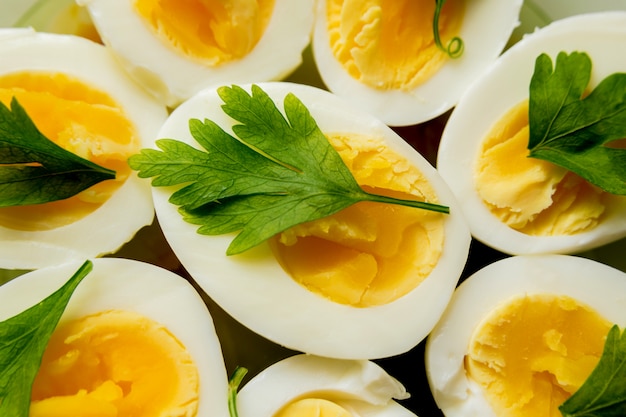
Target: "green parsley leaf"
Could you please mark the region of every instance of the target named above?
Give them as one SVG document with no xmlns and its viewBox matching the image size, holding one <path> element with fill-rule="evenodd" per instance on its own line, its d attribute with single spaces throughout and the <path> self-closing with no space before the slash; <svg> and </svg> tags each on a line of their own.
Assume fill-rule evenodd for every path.
<svg viewBox="0 0 626 417">
<path fill-rule="evenodd" d="M 17 100 L 13 97 L 10 109 L 0 102 L 0 207 L 38 204 L 68 198 L 101 181 L 115 178 L 115 172 L 84 159 L 62 148 L 44 136 L 37 128 Z"/>
<path fill-rule="evenodd" d="M 620 334 L 620 328 L 616 325 L 609 330 L 602 355 L 596 367 L 578 390 L 558 408 L 564 417 L 622 417 L 626 415 L 626 330 Z"/>
<path fill-rule="evenodd" d="M 82 280 L 92 269 L 91 261 L 86 261 L 62 287 L 40 302 L 19 314 L 0 323 L 0 415 L 4 417 L 28 417 L 29 413 L 32 385 L 39 368 L 43 354 L 47 346 L 49 340 L 75 289 Z"/>
<path fill-rule="evenodd" d="M 546 160 L 572 171 L 588 181 L 610 193 L 626 195 L 626 150 L 606 145 L 610 142 L 626 138 L 626 73 L 614 73 L 602 80 L 590 94 L 582 98 L 589 83 L 591 72 L 591 60 L 587 54 L 578 52 L 567 54 L 561 51 L 557 56 L 554 70 L 549 56 L 542 54 L 536 59 L 534 73 L 531 80 L 529 94 L 529 121 L 530 137 L 528 145 L 531 157 Z"/>
<path fill-rule="evenodd" d="M 154 177 L 152 185 L 159 186 L 187 185 L 172 194 L 170 202 L 180 206 L 180 211 L 185 221 L 199 226 L 199 234 L 216 235 L 240 231 L 227 250 L 228 255 L 240 253 L 297 224 L 326 217 L 360 201 L 372 201 L 397 204 L 448 213 L 448 207 L 420 201 L 402 200 L 368 193 L 360 187 L 338 154 L 321 131 L 305 106 L 291 93 L 284 100 L 285 118 L 268 95 L 260 87 L 253 85 L 251 95 L 238 86 L 220 88 L 218 92 L 224 103 L 222 107 L 225 113 L 241 123 L 232 127 L 239 139 L 232 137 L 212 121 L 189 120 L 191 136 L 207 151 L 199 150 L 174 139 L 159 139 L 156 144 L 161 150 L 145 149 L 129 158 L 130 167 L 139 171 L 139 177 Z"/>
<path fill-rule="evenodd" d="M 229 379 L 228 388 L 228 405 L 229 413 L 230 417 L 238 417 L 237 404 L 237 395 L 239 387 L 243 379 L 248 372 L 247 368 L 241 367 L 236 367 Z"/>
</svg>

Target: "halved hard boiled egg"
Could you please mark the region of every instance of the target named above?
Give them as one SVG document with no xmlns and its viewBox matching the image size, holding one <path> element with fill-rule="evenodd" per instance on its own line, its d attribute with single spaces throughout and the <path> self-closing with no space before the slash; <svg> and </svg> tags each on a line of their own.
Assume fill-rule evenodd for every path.
<svg viewBox="0 0 626 417">
<path fill-rule="evenodd" d="M 626 324 L 626 273 L 590 259 L 567 255 L 515 255 L 493 263 L 476 272 L 459 286 L 441 320 L 429 335 L 426 347 L 426 371 L 435 402 L 447 417 L 464 416 L 534 416 L 538 417 L 559 415 L 558 407 L 578 389 L 589 375 L 601 356 L 608 331 L 614 323 L 623 328 Z"/>
<path fill-rule="evenodd" d="M 449 206 L 450 214 L 378 203 L 357 203 L 331 216 L 315 221 L 300 224 L 241 254 L 227 257 L 226 252 L 234 234 L 209 236 L 199 234 L 195 225 L 185 222 L 176 205 L 168 202 L 174 188 L 153 187 L 157 216 L 166 238 L 183 265 L 207 294 L 229 314 L 245 326 L 277 344 L 302 352 L 323 356 L 352 359 L 368 359 L 390 356 L 410 350 L 426 336 L 445 307 L 467 259 L 470 237 L 460 209 L 445 184 L 431 165 L 385 124 L 325 90 L 303 85 L 281 82 L 257 84 L 282 111 L 284 98 L 291 93 L 307 107 L 313 118 L 352 172 L 359 184 L 368 189 Z M 159 133 L 159 137 L 175 139 L 199 148 L 189 129 L 190 119 L 212 120 L 232 135 L 233 120 L 222 111 L 218 89 L 206 89 L 174 110 Z M 250 93 L 252 85 L 243 85 L 243 90 Z"/>
<path fill-rule="evenodd" d="M 320 0 L 317 5 L 317 15 L 312 43 L 315 62 L 322 78 L 329 90 L 349 101 L 357 108 L 369 112 L 391 126 L 413 125 L 435 118 L 453 107 L 467 88 L 500 55 L 517 24 L 522 1 L 474 1 L 452 0 L 442 2 L 408 0 L 388 2 L 377 0 Z M 452 58 L 443 50 L 454 37 L 460 37 L 463 46 L 460 56 Z M 433 22 L 437 3 L 445 3 L 441 11 L 438 26 L 443 48 L 439 48 L 435 42 Z M 462 46 L 452 43 L 452 49 Z"/>
<path fill-rule="evenodd" d="M 473 236 L 487 245 L 508 254 L 559 253 L 574 253 L 596 247 L 626 236 L 626 198 L 607 193 L 583 180 L 578 176 L 552 163 L 528 157 L 528 108 L 529 86 L 537 57 L 545 52 L 555 62 L 559 53 L 584 52 L 591 58 L 592 68 L 589 91 L 610 74 L 626 71 L 626 64 L 615 51 L 621 49 L 626 39 L 626 12 L 615 11 L 574 16 L 557 21 L 525 37 L 502 55 L 466 92 L 452 113 L 443 132 L 438 153 L 437 168 L 461 202 Z"/>
<path fill-rule="evenodd" d="M 100 36 L 130 75 L 134 79 L 162 102 L 170 106 L 175 106 L 201 89 L 213 85 L 279 80 L 290 74 L 302 61 L 302 53 L 309 43 L 314 19 L 314 2 L 310 0 L 291 1 L 287 0 L 186 0 L 166 1 L 144 0 L 79 0 L 78 3 L 86 7 Z"/>
<path fill-rule="evenodd" d="M 8 107 L 15 97 L 37 127 L 46 137 L 69 151 L 115 171 L 117 178 L 99 183 L 68 199 L 33 205 L 0 208 L 0 267 L 8 269 L 32 269 L 114 252 L 132 237 L 142 227 L 152 223 L 154 215 L 149 183 L 136 177 L 125 160 L 141 148 L 152 144 L 158 130 L 168 115 L 166 109 L 127 77 L 104 46 L 76 36 L 42 33 L 27 29 L 2 29 L 0 33 L 0 100 Z"/>
<path fill-rule="evenodd" d="M 396 400 L 407 399 L 409 395 L 401 384 L 378 365 L 373 362 L 365 360 L 342 360 L 302 354 L 296 354 L 271 365 L 245 384 L 237 396 L 237 408 L 240 416 L 275 417 L 306 417 L 329 416 L 351 417 L 356 416 L 375 416 L 412 417 L 416 415 L 400 405 Z"/>
<path fill-rule="evenodd" d="M 151 416 L 160 415 L 187 417 L 227 415 L 228 381 L 220 346 L 209 311 L 196 290 L 183 278 L 169 271 L 143 262 L 112 258 L 92 259 L 93 268 L 75 290 L 47 346 L 32 389 L 30 416 L 63 415 L 119 415 Z M 44 268 L 20 276 L 0 287 L 0 321 L 12 317 L 41 301 L 62 286 L 81 267 L 81 262 L 72 262 Z"/>
</svg>

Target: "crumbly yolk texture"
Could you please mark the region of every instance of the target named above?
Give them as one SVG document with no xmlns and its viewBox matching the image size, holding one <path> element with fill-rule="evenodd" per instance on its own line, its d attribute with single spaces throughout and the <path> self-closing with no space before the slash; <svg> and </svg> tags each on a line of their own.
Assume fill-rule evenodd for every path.
<svg viewBox="0 0 626 417">
<path fill-rule="evenodd" d="M 186 56 L 200 61 L 210 66 L 215 66 L 245 57 L 257 44 L 267 28 L 273 12 L 274 0 L 134 0 L 135 10 L 163 42 Z"/>
<path fill-rule="evenodd" d="M 370 202 L 359 202 L 333 215 L 293 227 L 278 235 L 269 242 L 277 259 L 294 280 L 310 290 L 335 302 L 358 307 L 367 307 L 389 303 L 406 294 L 419 285 L 435 267 L 442 253 L 444 240 L 444 214 L 402 206 Z M 419 200 L 436 203 L 437 197 L 429 182 L 418 169 L 407 160 L 390 149 L 380 139 L 346 135 L 329 135 L 329 140 L 363 188 L 372 192 L 401 198 Z"/>
<path fill-rule="evenodd" d="M 535 236 L 570 235 L 588 230 L 596 226 L 601 219 L 611 196 L 586 181 L 577 175 L 547 161 L 528 157 L 529 152 L 527 148 L 529 139 L 528 114 L 528 101 L 526 100 L 513 108 L 500 120 L 494 125 L 484 140 L 476 163 L 475 178 L 476 189 L 490 211 L 510 227 L 526 234 Z"/>
<path fill-rule="evenodd" d="M 370 87 L 383 90 L 411 90 L 423 83 L 431 77 L 443 66 L 447 59 L 447 54 L 435 45 L 433 31 L 433 21 L 436 2 L 431 0 L 325 0 L 327 5 L 327 27 L 331 49 L 335 57 L 351 77 Z M 463 0 L 447 0 L 441 12 L 439 22 L 439 32 L 443 45 L 447 45 L 448 41 L 459 34 L 464 12 Z"/>
<path fill-rule="evenodd" d="M 334 402 L 325 399 L 315 398 L 304 398 L 290 403 L 284 407 L 272 417 L 353 417 L 353 414 L 349 412 L 344 408 Z"/>
<path fill-rule="evenodd" d="M 561 417 L 558 407 L 581 386 L 598 362 L 603 350 L 605 338 L 612 325 L 597 313 L 570 297 L 549 295 L 527 295 L 510 301 L 494 312 L 476 329 L 471 339 L 465 362 L 468 375 L 484 389 L 485 396 L 497 415 L 503 417 L 542 416 Z"/>
<path fill-rule="evenodd" d="M 82 157 L 102 166 L 116 171 L 116 179 L 101 182 L 72 197 L 62 200 L 36 205 L 0 208 L 0 225 L 9 228 L 28 231 L 49 230 L 75 222 L 97 209 L 120 187 L 132 172 L 126 161 L 129 156 L 139 151 L 140 145 L 135 129 L 122 110 L 108 94 L 93 88 L 78 80 L 61 73 L 35 72 L 20 72 L 0 76 L 0 101 L 10 108 L 11 99 L 15 97 L 43 135 L 60 146 Z"/>
<path fill-rule="evenodd" d="M 198 370 L 186 348 L 163 326 L 145 317 L 129 311 L 110 310 L 60 325 L 53 334 L 43 357 L 42 363 L 33 385 L 30 412 L 30 417 L 65 417 L 69 416 L 96 417 L 119 417 L 124 416 L 143 417 L 191 417 L 197 415 L 199 382 Z"/>
</svg>

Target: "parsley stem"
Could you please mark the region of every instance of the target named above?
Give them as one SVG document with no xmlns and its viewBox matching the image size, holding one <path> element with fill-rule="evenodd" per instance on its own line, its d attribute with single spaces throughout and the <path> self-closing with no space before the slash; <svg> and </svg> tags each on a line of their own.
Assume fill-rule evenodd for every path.
<svg viewBox="0 0 626 417">
<path fill-rule="evenodd" d="M 422 201 L 402 199 L 384 196 L 384 195 L 373 194 L 363 191 L 368 196 L 367 200 L 369 201 L 390 204 L 400 205 L 409 207 L 418 208 L 441 213 L 449 214 L 450 210 L 448 206 L 441 205 Z"/>
<path fill-rule="evenodd" d="M 460 37 L 456 36 L 451 39 L 446 46 L 443 45 L 440 37 L 439 28 L 439 20 L 441 11 L 446 0 L 435 0 L 436 5 L 435 10 L 433 22 L 433 31 L 435 44 L 442 50 L 447 53 L 449 57 L 453 58 L 457 58 L 461 56 L 463 52 L 464 48 L 464 42 Z"/>
<path fill-rule="evenodd" d="M 228 406 L 230 417 L 238 417 L 237 405 L 236 398 L 238 389 L 243 379 L 248 371 L 246 368 L 241 367 L 237 367 L 234 371 L 229 380 L 228 389 Z"/>
</svg>

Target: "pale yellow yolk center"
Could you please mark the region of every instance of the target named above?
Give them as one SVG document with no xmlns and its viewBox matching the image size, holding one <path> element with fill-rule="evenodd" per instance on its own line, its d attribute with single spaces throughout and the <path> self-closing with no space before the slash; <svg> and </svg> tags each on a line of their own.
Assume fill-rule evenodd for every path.
<svg viewBox="0 0 626 417">
<path fill-rule="evenodd" d="M 140 417 L 191 417 L 197 414 L 199 381 L 198 370 L 186 349 L 166 328 L 147 318 L 131 312 L 113 310 L 90 316 L 61 325 L 55 330 L 44 355 L 40 369 L 33 386 L 30 417 L 63 417 L 74 416 L 107 417 L 127 416 Z"/>
<path fill-rule="evenodd" d="M 285 406 L 277 413 L 272 417 L 353 417 L 353 414 L 349 412 L 344 408 L 333 402 L 325 399 L 311 398 L 304 398 L 306 399 L 297 400 Z"/>
<path fill-rule="evenodd" d="M 596 226 L 600 220 L 607 204 L 612 197 L 578 176 L 550 162 L 528 157 L 529 152 L 527 148 L 529 139 L 528 116 L 528 101 L 524 101 L 512 109 L 500 120 L 496 123 L 485 138 L 476 164 L 475 181 L 477 191 L 491 212 L 510 227 L 530 235 L 570 235 L 590 229 Z"/>
<path fill-rule="evenodd" d="M 339 303 L 360 307 L 386 304 L 406 294 L 419 285 L 430 273 L 436 265 L 442 252 L 444 239 L 443 223 L 445 215 L 425 210 L 381 203 L 361 202 L 325 218 L 296 226 L 280 234 L 272 240 L 270 245 L 277 259 L 292 278 L 309 290 Z M 429 182 L 418 169 L 403 157 L 386 147 L 382 141 L 377 139 L 351 136 L 336 135 L 328 137 L 361 186 L 371 191 L 392 196 L 437 203 L 437 197 Z"/>
<path fill-rule="evenodd" d="M 116 171 L 116 179 L 101 182 L 68 199 L 37 205 L 0 208 L 0 225 L 19 230 L 47 230 L 69 224 L 91 213 L 105 202 L 127 179 L 131 171 L 126 161 L 129 156 L 139 151 L 140 144 L 133 127 L 121 109 L 108 95 L 64 74 L 25 72 L 0 76 L 0 99 L 8 108 L 13 97 L 15 97 L 44 136 L 66 149 L 95 163 Z"/>
<path fill-rule="evenodd" d="M 327 4 L 327 27 L 331 48 L 335 57 L 352 77 L 371 87 L 379 89 L 410 90 L 423 83 L 439 70 L 446 61 L 447 55 L 435 45 L 433 31 L 433 21 L 436 1 L 428 0 L 325 0 Z M 440 15 L 439 28 L 440 37 L 444 45 L 458 33 L 462 21 L 464 4 L 462 0 L 447 0 Z"/>
<path fill-rule="evenodd" d="M 483 387 L 486 398 L 494 409 L 496 415 L 504 417 L 542 416 L 561 417 L 558 406 L 580 387 L 596 365 L 602 353 L 605 339 L 611 324 L 592 310 L 567 296 L 533 295 L 516 298 L 493 312 L 475 331 L 471 339 L 466 360 L 466 368 L 470 377 Z"/>
<path fill-rule="evenodd" d="M 135 0 L 134 7 L 137 12 L 164 43 L 174 48 L 184 55 L 201 61 L 208 65 L 217 65 L 239 59 L 245 56 L 254 48 L 265 32 L 273 12 L 274 0 Z"/>
</svg>

